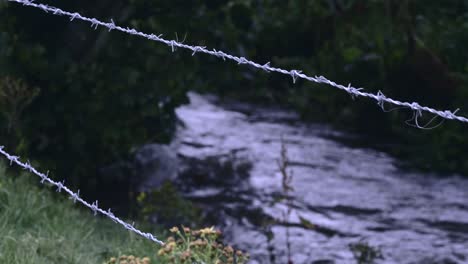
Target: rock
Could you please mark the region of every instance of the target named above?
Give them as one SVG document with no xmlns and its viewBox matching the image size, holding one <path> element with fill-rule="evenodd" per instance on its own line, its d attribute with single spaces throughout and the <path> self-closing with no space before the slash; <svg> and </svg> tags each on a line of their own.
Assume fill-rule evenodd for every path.
<svg viewBox="0 0 468 264">
<path fill-rule="evenodd" d="M 154 189 L 159 187 L 166 181 L 173 181 L 177 178 L 179 162 L 175 148 L 173 145 L 151 144 L 144 146 L 136 151 L 134 158 L 135 167 L 138 175 L 142 180 L 139 189 L 142 190 Z"/>
<path fill-rule="evenodd" d="M 236 153 L 231 153 L 227 155 L 212 156 L 200 157 L 186 156 L 179 154 L 181 166 L 180 173 L 180 179 L 191 186 L 219 186 L 240 185 L 249 175 L 250 170 L 252 166 L 251 162 L 245 157 Z"/>
<path fill-rule="evenodd" d="M 317 260 L 312 262 L 312 264 L 335 264 L 335 261 L 326 259 L 320 259 L 322 260 Z"/>
</svg>

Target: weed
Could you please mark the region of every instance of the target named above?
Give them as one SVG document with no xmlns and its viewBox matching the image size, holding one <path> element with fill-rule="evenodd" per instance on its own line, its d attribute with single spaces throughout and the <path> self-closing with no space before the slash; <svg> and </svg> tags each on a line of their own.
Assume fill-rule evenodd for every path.
<svg viewBox="0 0 468 264">
<path fill-rule="evenodd" d="M 176 236 L 174 237 L 169 237 L 165 243 L 165 246 L 158 251 L 158 256 L 159 256 L 168 263 L 176 264 L 189 263 L 202 263 L 225 264 L 242 264 L 246 263 L 249 257 L 248 255 L 239 250 L 236 250 L 230 246 L 223 245 L 219 240 L 221 232 L 212 227 L 198 230 L 192 230 L 187 227 L 177 228 L 179 227 L 174 227 L 169 230 Z"/>
<path fill-rule="evenodd" d="M 368 243 L 364 241 L 358 241 L 360 242 L 350 244 L 349 247 L 350 249 L 353 253 L 355 259 L 358 264 L 371 264 L 375 263 L 376 259 L 380 259 L 383 257 L 381 253 L 380 249 L 377 248 L 372 246 Z"/>
<path fill-rule="evenodd" d="M 281 138 L 281 145 L 280 158 L 277 162 L 279 170 L 282 176 L 282 186 L 283 196 L 286 201 L 287 208 L 285 212 L 283 212 L 283 222 L 286 223 L 288 222 L 292 209 L 292 198 L 290 194 L 294 189 L 292 185 L 293 175 L 291 170 L 288 170 L 289 162 L 288 154 L 287 153 L 287 149 L 283 138 Z M 286 237 L 287 253 L 288 263 L 291 264 L 293 263 L 291 255 L 291 248 L 289 228 L 290 227 L 286 226 Z"/>
</svg>

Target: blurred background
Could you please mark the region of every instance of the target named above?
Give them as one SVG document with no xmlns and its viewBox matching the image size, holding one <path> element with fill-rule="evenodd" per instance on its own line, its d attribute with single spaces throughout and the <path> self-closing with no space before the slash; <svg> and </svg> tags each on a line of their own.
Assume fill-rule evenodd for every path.
<svg viewBox="0 0 468 264">
<path fill-rule="evenodd" d="M 374 101 L 356 98 L 330 87 L 300 80 L 293 84 L 290 77 L 261 71 L 201 54 L 193 56 L 186 50 L 171 52 L 171 48 L 156 42 L 101 28 L 95 30 L 86 23 L 48 14 L 41 11 L 5 1 L 0 1 L 0 138 L 7 149 L 35 162 L 40 169 L 53 171 L 53 176 L 82 191 L 89 200 L 98 199 L 106 207 L 115 207 L 124 214 L 140 218 L 145 208 L 147 216 L 164 209 L 147 208 L 152 202 L 141 188 L 144 179 L 140 162 L 135 162 L 135 154 L 142 155 L 141 148 L 149 144 L 187 143 L 180 133 L 190 133 L 195 117 L 206 121 L 211 132 L 223 139 L 241 131 L 242 126 L 214 122 L 202 111 L 225 111 L 219 117 L 228 118 L 234 112 L 247 116 L 251 122 L 287 123 L 287 130 L 260 130 L 276 136 L 275 150 L 263 146 L 261 150 L 281 159 L 279 144 L 291 147 L 292 155 L 308 144 L 294 142 L 286 135 L 320 135 L 340 144 L 335 150 L 353 156 L 353 148 L 369 150 L 370 156 L 354 163 L 398 164 L 391 173 L 373 168 L 359 168 L 371 174 L 417 176 L 417 186 L 438 186 L 457 175 L 457 180 L 441 192 L 451 193 L 453 186 L 467 186 L 463 176 L 468 176 L 468 125 L 454 121 L 446 121 L 436 128 L 425 130 L 410 126 L 413 112 L 407 109 L 384 112 Z M 459 115 L 468 117 L 468 2 L 464 0 L 368 0 L 308 0 L 278 1 L 274 0 L 186 1 L 103 0 L 99 1 L 47 1 L 43 3 L 121 25 L 195 45 L 205 46 L 285 69 L 298 69 L 311 76 L 322 75 L 338 83 L 362 87 L 368 92 L 382 91 L 386 96 L 403 101 L 415 102 L 442 110 L 458 110 Z M 255 160 L 226 168 L 205 158 L 215 175 L 238 170 L 250 177 L 255 170 Z M 185 164 L 191 164 L 184 174 L 190 179 L 201 153 L 179 149 L 176 155 L 185 157 Z M 194 183 L 186 179 L 185 193 L 213 177 Z M 468 230 L 468 223 L 450 227 L 455 233 Z M 239 136 L 232 143 L 245 148 L 247 139 Z M 202 144 L 215 144 L 221 150 L 226 141 L 210 140 Z M 316 218 L 297 220 L 302 229 Z M 461 193 L 460 205 L 466 214 L 466 195 Z M 177 214 L 174 219 L 157 220 L 171 224 L 182 221 Z M 292 133 L 289 129 L 299 126 L 314 127 Z M 164 191 L 181 193 L 181 189 L 166 186 Z M 427 122 L 434 117 L 425 113 L 419 123 Z M 312 155 L 302 152 L 297 154 L 307 162 Z M 274 158 L 270 158 L 272 171 L 279 171 Z M 384 155 L 390 160 L 377 162 L 378 155 Z M 178 206 L 188 208 L 183 197 Z M 258 253 L 260 261 L 271 258 Z M 256 127 L 247 127 L 244 131 L 258 131 Z M 436 119 L 429 126 L 438 125 L 442 120 Z M 208 217 L 201 221 L 220 223 Z M 316 173 L 293 172 L 297 176 Z M 458 252 L 465 262 L 468 254 Z M 346 182 L 336 183 L 346 190 Z M 188 212 L 190 220 L 198 213 Z M 288 174 L 279 176 L 287 182 Z M 315 148 L 314 153 L 328 150 Z M 160 178 L 153 187 L 162 185 Z M 261 234 L 276 233 L 269 229 Z M 210 174 L 203 170 L 197 174 Z M 216 96 L 200 96 L 208 93 Z"/>
</svg>

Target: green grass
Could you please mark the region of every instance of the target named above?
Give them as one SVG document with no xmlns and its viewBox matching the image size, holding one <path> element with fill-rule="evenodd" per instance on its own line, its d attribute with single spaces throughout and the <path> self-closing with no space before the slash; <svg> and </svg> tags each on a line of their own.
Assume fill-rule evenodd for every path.
<svg viewBox="0 0 468 264">
<path fill-rule="evenodd" d="M 3 162 L 0 166 L 0 263 L 7 263 L 11 264 L 18 263 L 24 264 L 31 263 L 37 264 L 46 263 L 96 263 L 101 264 L 113 256 L 127 255 L 146 256 L 151 257 L 152 263 L 156 263 L 156 254 L 160 247 L 154 243 L 129 232 L 109 219 L 105 218 L 95 217 L 91 211 L 85 210 L 76 205 L 63 194 L 55 194 L 54 190 L 43 185 L 37 186 L 32 181 L 38 180 L 36 176 L 25 173 L 6 173 L 6 168 Z"/>
</svg>

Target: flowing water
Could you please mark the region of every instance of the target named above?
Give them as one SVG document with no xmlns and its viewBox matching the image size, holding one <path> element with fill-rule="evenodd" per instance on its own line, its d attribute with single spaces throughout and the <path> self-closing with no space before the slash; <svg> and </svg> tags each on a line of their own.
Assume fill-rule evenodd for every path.
<svg viewBox="0 0 468 264">
<path fill-rule="evenodd" d="M 191 104 L 177 108 L 177 114 L 182 124 L 179 128 L 175 142 L 168 148 L 176 152 L 177 161 L 166 162 L 165 175 L 176 172 L 177 176 L 170 176 L 178 183 L 185 196 L 203 208 L 208 218 L 225 232 L 226 241 L 249 252 L 252 257 L 251 263 L 288 263 L 288 243 L 293 264 L 310 263 L 356 263 L 350 247 L 351 243 L 366 242 L 383 255 L 375 263 L 468 263 L 468 179 L 453 175 L 434 175 L 404 170 L 398 166 L 398 161 L 386 154 L 369 148 L 351 147 L 347 143 L 356 138 L 323 125 L 305 124 L 293 113 L 277 109 L 269 109 L 238 103 L 220 103 L 216 98 L 189 93 Z M 289 200 L 285 198 L 278 162 L 281 157 L 282 142 L 286 148 L 289 161 L 287 171 L 292 177 L 293 190 L 289 192 Z M 153 175 L 145 183 L 146 189 L 156 185 L 162 180 Z"/>
</svg>

